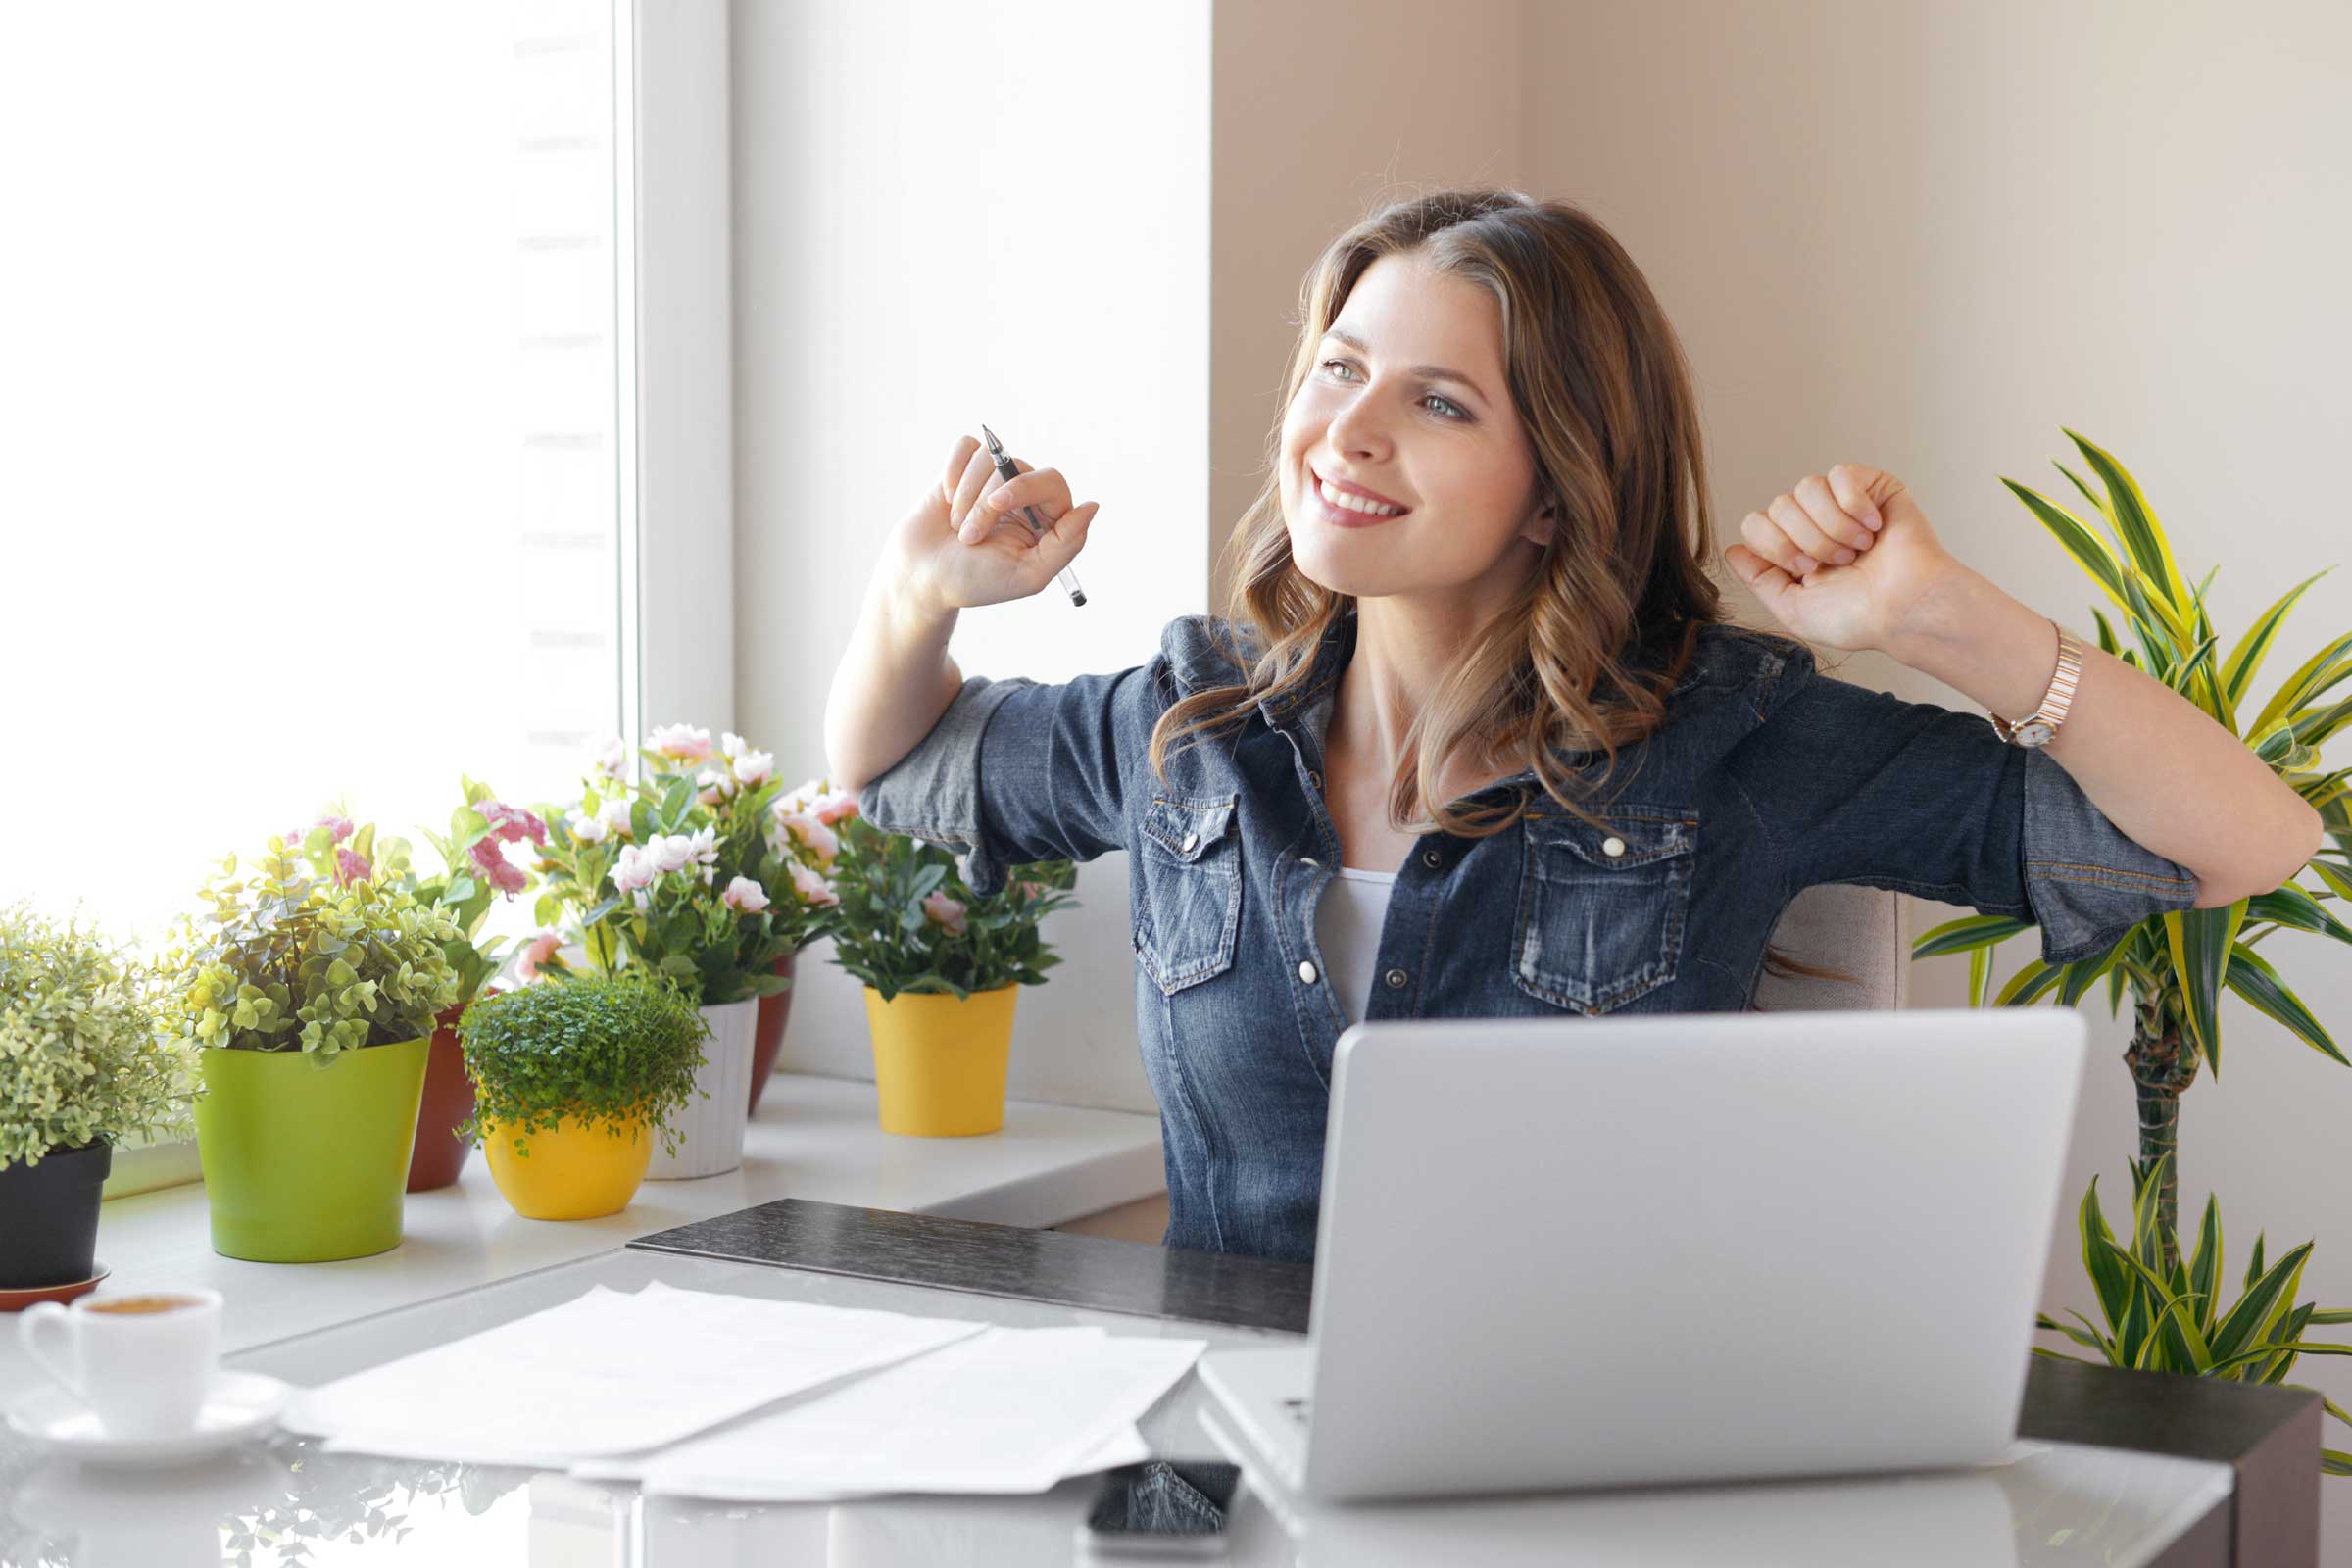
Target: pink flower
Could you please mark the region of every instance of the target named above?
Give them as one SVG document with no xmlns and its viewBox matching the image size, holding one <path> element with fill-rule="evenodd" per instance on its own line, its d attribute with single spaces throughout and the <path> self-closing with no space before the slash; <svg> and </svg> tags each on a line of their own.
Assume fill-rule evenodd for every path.
<svg viewBox="0 0 2352 1568">
<path fill-rule="evenodd" d="M 303 830 L 288 830 L 283 836 L 283 845 L 288 848 L 298 848 L 304 843 L 306 836 Z"/>
<path fill-rule="evenodd" d="M 814 853 L 821 868 L 830 869 L 839 850 L 838 835 L 811 815 L 796 812 L 780 816 L 776 822 L 791 838 L 796 839 Z"/>
<path fill-rule="evenodd" d="M 961 937 L 965 932 L 965 905 L 935 890 L 923 899 L 922 906 L 926 913 L 941 924 L 951 937 Z"/>
<path fill-rule="evenodd" d="M 552 928 L 541 928 L 531 939 L 521 952 L 516 963 L 515 971 L 518 978 L 526 984 L 536 979 L 540 965 L 546 963 L 562 945 L 561 933 Z"/>
<path fill-rule="evenodd" d="M 327 815 L 318 819 L 314 825 L 319 827 L 327 827 L 330 831 L 330 844 L 339 845 L 354 833 L 354 825 L 349 818 L 336 815 Z"/>
<path fill-rule="evenodd" d="M 845 818 L 859 815 L 856 792 L 836 791 L 821 796 L 814 804 L 811 813 L 819 823 L 829 826 Z"/>
<path fill-rule="evenodd" d="M 733 777 L 744 787 L 755 788 L 766 782 L 774 776 L 775 760 L 772 754 L 761 751 L 746 751 L 734 757 L 732 763 Z"/>
<path fill-rule="evenodd" d="M 527 835 L 536 846 L 544 846 L 548 834 L 543 820 L 527 809 L 506 806 L 495 801 L 484 801 L 475 808 L 493 833 L 506 842 L 518 842 Z"/>
<path fill-rule="evenodd" d="M 697 773 L 696 783 L 700 786 L 697 799 L 704 806 L 717 806 L 720 801 L 733 795 L 737 787 L 734 779 L 729 773 L 706 767 Z"/>
<path fill-rule="evenodd" d="M 1051 890 L 1046 883 L 1023 879 L 1016 884 L 1022 891 L 1026 899 L 1033 900 L 1045 897 Z"/>
<path fill-rule="evenodd" d="M 355 881 L 368 879 L 372 874 L 372 867 L 368 860 L 347 849 L 336 848 L 336 879 L 339 885 L 347 885 Z"/>
<path fill-rule="evenodd" d="M 753 879 L 738 875 L 733 877 L 722 895 L 722 903 L 744 913 L 756 914 L 769 907 L 769 901 L 761 885 Z"/>
<path fill-rule="evenodd" d="M 494 888 L 510 897 L 522 891 L 528 882 L 521 869 L 506 859 L 495 837 L 484 837 L 473 844 L 467 854 Z"/>
<path fill-rule="evenodd" d="M 710 731 L 683 724 L 656 727 L 648 738 L 648 748 L 674 761 L 698 761 L 710 758 L 712 750 Z"/>
<path fill-rule="evenodd" d="M 788 869 L 795 892 L 804 904 L 813 907 L 831 906 L 839 903 L 838 896 L 823 876 L 798 860 L 789 863 Z"/>
</svg>

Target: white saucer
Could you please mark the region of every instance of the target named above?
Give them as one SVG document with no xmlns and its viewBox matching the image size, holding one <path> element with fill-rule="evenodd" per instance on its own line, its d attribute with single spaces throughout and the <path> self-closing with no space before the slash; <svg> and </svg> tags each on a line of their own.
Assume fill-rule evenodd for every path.
<svg viewBox="0 0 2352 1568">
<path fill-rule="evenodd" d="M 97 1466 L 148 1468 L 178 1464 L 205 1457 L 273 1428 L 291 1391 L 283 1381 L 257 1373 L 223 1371 L 218 1376 L 193 1430 L 158 1437 L 119 1438 L 103 1434 L 93 1413 L 66 1389 L 51 1384 L 13 1400 L 5 1412 L 8 1427 L 19 1434 L 48 1444 L 58 1454 Z"/>
</svg>

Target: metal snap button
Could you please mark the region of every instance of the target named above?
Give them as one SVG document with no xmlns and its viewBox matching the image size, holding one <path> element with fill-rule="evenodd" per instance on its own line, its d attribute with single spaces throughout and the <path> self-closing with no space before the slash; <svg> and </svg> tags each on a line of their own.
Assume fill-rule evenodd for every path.
<svg viewBox="0 0 2352 1568">
<path fill-rule="evenodd" d="M 1401 988 L 1407 983 L 1407 972 L 1400 968 L 1393 968 L 1388 970 L 1385 977 L 1386 983 L 1390 988 Z"/>
<path fill-rule="evenodd" d="M 1188 831 L 1183 840 L 1181 846 L 1182 850 L 1188 853 L 1195 849 L 1199 842 L 1199 836 L 1197 832 Z"/>
<path fill-rule="evenodd" d="M 1319 772 L 1310 770 L 1308 776 L 1311 786 L 1319 793 L 1322 789 L 1322 778 Z"/>
<path fill-rule="evenodd" d="M 1422 858 L 1425 865 L 1435 868 L 1442 865 L 1443 858 L 1437 850 L 1424 850 Z"/>
<path fill-rule="evenodd" d="M 1605 856 L 1612 858 L 1619 858 L 1625 853 L 1626 847 L 1625 842 L 1619 837 L 1612 835 L 1605 839 L 1601 847 Z"/>
<path fill-rule="evenodd" d="M 1311 961 L 1301 961 L 1298 967 L 1298 975 L 1302 982 L 1310 985 L 1316 982 L 1317 972 L 1314 965 Z"/>
</svg>

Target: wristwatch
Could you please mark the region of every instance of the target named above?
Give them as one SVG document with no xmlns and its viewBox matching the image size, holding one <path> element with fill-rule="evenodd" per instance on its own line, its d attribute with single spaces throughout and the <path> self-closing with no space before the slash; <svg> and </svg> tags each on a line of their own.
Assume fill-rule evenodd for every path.
<svg viewBox="0 0 2352 1568">
<path fill-rule="evenodd" d="M 2078 687 L 2083 647 L 2069 630 L 2052 622 L 2058 633 L 2058 661 L 2052 680 L 2037 710 L 2013 724 L 1997 715 L 1987 715 L 2002 740 L 2019 746 L 2040 748 L 2052 741 L 2066 716 Z"/>
</svg>

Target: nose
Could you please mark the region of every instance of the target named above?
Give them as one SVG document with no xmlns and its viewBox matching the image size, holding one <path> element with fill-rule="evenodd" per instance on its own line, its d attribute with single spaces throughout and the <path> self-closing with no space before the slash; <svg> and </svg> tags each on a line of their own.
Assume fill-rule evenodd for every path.
<svg viewBox="0 0 2352 1568">
<path fill-rule="evenodd" d="M 1386 426 L 1386 416 L 1375 398 L 1356 397 L 1339 410 L 1327 422 L 1326 437 L 1330 448 L 1354 464 L 1371 465 L 1385 461 L 1391 450 L 1392 440 Z"/>
</svg>

